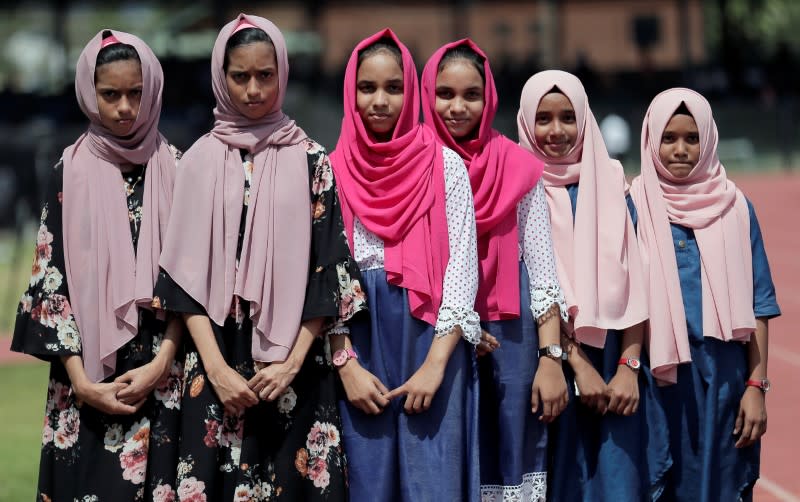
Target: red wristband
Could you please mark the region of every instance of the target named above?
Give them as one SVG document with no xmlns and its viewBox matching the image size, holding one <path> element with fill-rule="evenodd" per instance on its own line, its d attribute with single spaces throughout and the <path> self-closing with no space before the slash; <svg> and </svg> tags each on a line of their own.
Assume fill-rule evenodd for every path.
<svg viewBox="0 0 800 502">
<path fill-rule="evenodd" d="M 639 359 L 635 358 L 629 358 L 623 357 L 618 360 L 618 365 L 624 365 L 628 366 L 631 370 L 639 370 L 641 367 L 641 363 Z"/>
<path fill-rule="evenodd" d="M 746 386 L 750 386 L 758 388 L 764 392 L 766 392 L 770 389 L 771 385 L 768 379 L 765 378 L 761 380 L 746 380 Z"/>
</svg>

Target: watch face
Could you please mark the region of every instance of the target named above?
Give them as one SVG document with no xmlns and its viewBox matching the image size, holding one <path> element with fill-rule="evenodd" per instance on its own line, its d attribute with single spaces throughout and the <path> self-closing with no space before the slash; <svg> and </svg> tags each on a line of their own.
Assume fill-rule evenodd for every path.
<svg viewBox="0 0 800 502">
<path fill-rule="evenodd" d="M 563 350 L 561 346 L 559 345 L 552 345 L 548 346 L 548 351 L 549 355 L 555 358 L 560 358 L 562 354 Z"/>
<path fill-rule="evenodd" d="M 635 369 L 640 369 L 641 365 L 641 364 L 640 360 L 632 358 L 627 359 L 627 364 L 630 368 Z"/>
<path fill-rule="evenodd" d="M 332 361 L 333 365 L 338 367 L 343 365 L 347 362 L 348 358 L 348 353 L 344 350 L 339 350 L 335 352 Z"/>
<path fill-rule="evenodd" d="M 761 382 L 761 387 L 765 392 L 769 390 L 771 386 L 770 381 L 767 379 L 763 379 Z"/>
</svg>

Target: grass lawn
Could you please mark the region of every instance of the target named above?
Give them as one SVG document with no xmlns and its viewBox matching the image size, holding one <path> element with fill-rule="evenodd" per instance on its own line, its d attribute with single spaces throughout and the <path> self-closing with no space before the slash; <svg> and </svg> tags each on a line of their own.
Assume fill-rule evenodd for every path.
<svg viewBox="0 0 800 502">
<path fill-rule="evenodd" d="M 25 363 L 0 366 L 0 501 L 5 502 L 27 501 L 34 500 L 37 480 L 42 428 L 49 366 L 44 363 Z"/>
<path fill-rule="evenodd" d="M 17 306 L 20 298 L 28 284 L 36 239 L 36 228 L 32 225 L 27 226 L 23 235 L 17 235 L 11 231 L 0 232 L 0 335 L 12 333 Z"/>
</svg>

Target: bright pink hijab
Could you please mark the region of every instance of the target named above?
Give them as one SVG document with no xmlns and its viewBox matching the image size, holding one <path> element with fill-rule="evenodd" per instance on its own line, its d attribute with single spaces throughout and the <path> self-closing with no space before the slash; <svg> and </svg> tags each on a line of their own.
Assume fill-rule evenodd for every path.
<svg viewBox="0 0 800 502">
<path fill-rule="evenodd" d="M 63 227 L 66 273 L 72 309 L 80 332 L 84 368 L 91 381 L 98 382 L 112 375 L 116 368 L 116 351 L 137 335 L 139 308 L 149 308 L 158 271 L 158 259 L 170 212 L 175 171 L 175 158 L 166 140 L 158 131 L 162 100 L 163 74 L 159 61 L 148 46 L 136 36 L 118 31 L 112 32 L 120 42 L 135 47 L 141 62 L 143 88 L 139 113 L 127 138 L 116 137 L 101 124 L 95 89 L 95 68 L 102 41 L 102 30 L 86 46 L 77 61 L 75 87 L 79 106 L 90 121 L 89 129 L 63 152 Z M 136 251 L 132 244 L 126 196 L 119 164 L 146 164 L 142 220 Z"/>
<path fill-rule="evenodd" d="M 412 316 L 434 325 L 441 305 L 444 276 L 449 256 L 445 198 L 443 147 L 432 130 L 419 123 L 419 87 L 412 55 L 391 30 L 385 29 L 365 39 L 356 46 L 347 65 L 344 84 L 344 115 L 341 133 L 331 160 L 341 198 L 344 221 L 351 247 L 355 216 L 369 230 L 384 241 L 384 267 L 390 283 L 407 289 Z M 364 125 L 356 107 L 356 89 L 359 52 L 381 39 L 391 40 L 399 47 L 402 54 L 404 85 L 404 104 L 391 140 L 381 143 L 373 140 Z"/>
<path fill-rule="evenodd" d="M 211 62 L 212 82 L 217 105 L 214 111 L 216 122 L 212 131 L 199 139 L 183 156 L 175 193 L 175 206 L 160 264 L 188 294 L 205 308 L 208 315 L 217 325 L 223 325 L 229 313 L 234 294 L 251 302 L 250 313 L 254 328 L 252 354 L 253 360 L 270 362 L 285 360 L 299 332 L 307 283 L 311 236 L 310 195 L 305 133 L 281 110 L 286 91 L 289 69 L 285 42 L 279 28 L 262 17 L 240 14 L 237 18 L 223 27 L 214 45 Z M 239 113 L 229 95 L 223 64 L 226 42 L 242 23 L 248 23 L 265 31 L 274 45 L 278 69 L 279 93 L 272 110 L 260 120 L 251 120 Z M 240 148 L 254 154 L 254 167 L 241 254 L 237 268 L 236 256 L 245 181 Z"/>
<path fill-rule="evenodd" d="M 477 225 L 480 280 L 475 308 L 483 320 L 495 320 L 519 318 L 520 312 L 518 229 L 516 208 L 518 203 L 535 185 L 542 174 L 544 164 L 531 154 L 491 127 L 498 108 L 498 98 L 487 56 L 470 38 L 444 45 L 432 55 L 422 72 L 422 100 L 425 123 L 434 128 L 440 140 L 462 157 L 468 169 L 473 193 Z M 485 104 L 476 139 L 458 142 L 451 136 L 440 116 L 435 112 L 436 96 L 436 82 L 439 64 L 447 51 L 458 46 L 468 47 L 484 59 L 483 67 L 485 76 L 484 96 Z"/>
<path fill-rule="evenodd" d="M 550 70 L 537 73 L 528 80 L 522 91 L 518 122 L 520 144 L 531 151 L 545 163 L 544 182 L 550 211 L 557 270 L 561 287 L 564 293 L 576 339 L 591 346 L 604 347 L 607 329 L 625 329 L 647 319 L 647 305 L 641 260 L 630 215 L 625 201 L 626 183 L 621 163 L 610 159 L 598 125 L 588 103 L 588 98 L 580 81 L 574 75 L 561 71 Z M 534 136 L 535 117 L 540 102 L 556 86 L 571 102 L 576 114 L 578 136 L 574 147 L 565 157 L 558 159 L 549 158 L 536 142 Z M 580 186 L 574 219 L 569 195 L 565 186 L 579 182 Z"/>
<path fill-rule="evenodd" d="M 644 119 L 641 148 L 641 174 L 633 181 L 631 194 L 638 210 L 638 238 L 646 269 L 650 302 L 649 343 L 650 360 L 654 376 L 665 382 L 676 383 L 678 364 L 691 361 L 685 314 L 670 223 L 693 229 L 701 256 L 703 335 L 726 341 L 735 340 L 746 341 L 755 329 L 753 306 L 752 258 L 749 235 L 749 213 L 744 196 L 728 178 L 717 154 L 718 133 L 709 103 L 699 94 L 689 89 L 675 88 L 663 92 L 654 98 Z M 675 111 L 681 104 L 685 104 L 696 122 L 700 137 L 701 154 L 697 164 L 686 178 L 674 178 L 661 162 L 659 153 L 662 134 Z"/>
</svg>

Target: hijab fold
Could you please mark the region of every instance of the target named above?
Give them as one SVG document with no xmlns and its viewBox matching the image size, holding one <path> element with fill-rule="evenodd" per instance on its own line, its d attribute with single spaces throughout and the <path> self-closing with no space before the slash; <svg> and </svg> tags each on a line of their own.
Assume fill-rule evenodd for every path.
<svg viewBox="0 0 800 502">
<path fill-rule="evenodd" d="M 385 29 L 361 41 L 353 51 L 346 67 L 344 86 L 344 112 L 341 133 L 331 159 L 338 187 L 348 239 L 352 248 L 355 217 L 370 231 L 384 241 L 384 266 L 389 283 L 408 289 L 410 312 L 415 317 L 435 326 L 442 300 L 444 276 L 449 256 L 445 196 L 443 148 L 431 129 L 419 123 L 419 87 L 413 59 L 410 53 L 391 30 Z M 390 140 L 377 143 L 367 130 L 359 114 L 356 103 L 356 89 L 359 52 L 381 39 L 389 39 L 401 50 L 404 83 L 403 94 L 403 107 Z"/>
<path fill-rule="evenodd" d="M 597 347 L 604 347 L 607 329 L 624 329 L 646 320 L 648 316 L 641 259 L 630 215 L 625 201 L 626 183 L 621 164 L 609 157 L 600 129 L 589 106 L 587 94 L 578 78 L 566 72 L 551 70 L 538 73 L 529 79 L 522 91 L 518 122 L 520 144 L 544 162 L 544 184 L 550 212 L 557 271 L 570 316 L 570 329 L 578 341 Z M 563 158 L 553 159 L 535 142 L 534 131 L 537 109 L 542 98 L 556 88 L 570 100 L 575 111 L 578 135 L 572 150 Z M 567 186 L 579 182 L 580 186 L 574 217 Z"/>
<path fill-rule="evenodd" d="M 89 129 L 63 152 L 63 207 L 62 218 L 66 273 L 71 305 L 81 338 L 83 364 L 88 377 L 96 383 L 112 375 L 116 369 L 116 352 L 138 334 L 139 308 L 149 309 L 158 268 L 158 259 L 171 207 L 175 170 L 175 157 L 166 140 L 158 131 L 162 100 L 163 74 L 160 64 L 150 48 L 139 37 L 123 32 L 113 31 L 119 42 L 133 46 L 140 58 L 143 84 L 140 108 L 128 137 L 116 137 L 101 123 L 95 88 L 96 61 L 101 48 L 103 30 L 90 41 L 80 54 L 77 65 L 75 85 L 78 104 L 90 121 Z M 143 211 L 137 246 L 133 249 L 126 195 L 119 164 L 145 165 Z"/>
<path fill-rule="evenodd" d="M 160 264 L 180 287 L 205 308 L 210 319 L 219 326 L 224 325 L 235 295 L 250 302 L 250 317 L 253 323 L 252 356 L 255 361 L 271 362 L 285 360 L 299 332 L 308 278 L 311 240 L 311 210 L 306 135 L 281 109 L 285 97 L 289 70 L 285 40 L 279 30 L 272 22 L 260 17 L 240 13 L 238 17 L 223 27 L 214 45 L 211 62 L 212 86 L 216 100 L 214 129 L 196 142 L 182 158 L 175 193 L 175 203 Z M 223 66 L 227 41 L 242 23 L 248 23 L 266 32 L 275 48 L 279 80 L 278 95 L 272 109 L 261 119 L 253 120 L 241 115 L 230 96 Z M 243 207 L 245 178 L 241 150 L 253 155 L 253 170 L 241 252 L 237 261 L 237 245 Z"/>
<path fill-rule="evenodd" d="M 441 141 L 460 155 L 467 166 L 474 198 L 477 231 L 480 280 L 475 308 L 483 320 L 517 319 L 520 315 L 519 264 L 519 244 L 516 207 L 520 200 L 535 186 L 543 171 L 543 163 L 491 127 L 498 108 L 498 96 L 486 54 L 468 38 L 444 45 L 434 53 L 425 66 L 422 76 L 422 100 L 425 123 L 433 128 Z M 476 138 L 457 142 L 448 131 L 444 122 L 435 110 L 436 98 L 436 79 L 440 62 L 448 50 L 460 46 L 468 47 L 482 57 L 485 78 L 484 91 L 484 108 Z"/>
<path fill-rule="evenodd" d="M 689 89 L 675 88 L 663 92 L 654 98 L 644 119 L 641 148 L 642 173 L 633 181 L 631 193 L 638 211 L 638 238 L 644 259 L 650 303 L 650 318 L 648 343 L 653 374 L 662 382 L 675 383 L 677 379 L 677 365 L 691 360 L 686 319 L 670 223 L 693 229 L 700 253 L 703 318 L 703 335 L 726 341 L 735 340 L 746 341 L 755 329 L 753 304 L 752 254 L 749 235 L 749 213 L 744 196 L 726 176 L 726 172 L 717 155 L 718 133 L 709 103 L 699 94 Z M 675 178 L 661 162 L 659 154 L 661 138 L 670 119 L 683 102 L 696 122 L 700 138 L 701 153 L 697 164 L 686 178 Z"/>
</svg>

